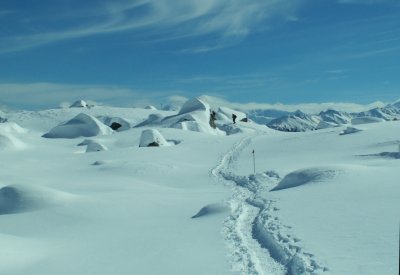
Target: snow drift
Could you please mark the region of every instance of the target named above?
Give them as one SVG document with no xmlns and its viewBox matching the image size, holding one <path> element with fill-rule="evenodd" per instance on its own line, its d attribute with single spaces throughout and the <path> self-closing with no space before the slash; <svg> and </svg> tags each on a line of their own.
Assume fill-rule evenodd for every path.
<svg viewBox="0 0 400 275">
<path fill-rule="evenodd" d="M 210 114 L 211 110 L 208 103 L 199 98 L 192 98 L 185 102 L 181 108 L 177 115 L 165 117 L 155 114 L 151 114 L 148 119 L 134 127 L 153 126 L 158 126 L 168 128 L 175 128 L 179 129 L 192 131 L 213 134 L 223 134 L 223 132 L 217 129 L 212 128 L 210 124 Z"/>
<path fill-rule="evenodd" d="M 74 195 L 59 191 L 47 188 L 38 188 L 30 186 L 20 185 L 9 185 L 1 188 L 0 191 L 0 215 L 16 213 L 30 211 L 42 208 L 48 206 L 66 203 L 74 197 Z"/>
<path fill-rule="evenodd" d="M 77 115 L 77 116 L 63 124 L 57 126 L 52 129 L 47 133 L 42 136 L 48 138 L 67 138 L 88 137 L 111 134 L 114 131 L 94 117 L 87 114 L 81 113 Z"/>
<path fill-rule="evenodd" d="M 299 170 L 292 172 L 287 175 L 279 182 L 277 186 L 270 190 L 272 191 L 276 191 L 296 187 L 309 183 L 322 181 L 333 178 L 337 172 L 335 169 L 327 168 L 310 168 L 306 169 Z"/>
</svg>

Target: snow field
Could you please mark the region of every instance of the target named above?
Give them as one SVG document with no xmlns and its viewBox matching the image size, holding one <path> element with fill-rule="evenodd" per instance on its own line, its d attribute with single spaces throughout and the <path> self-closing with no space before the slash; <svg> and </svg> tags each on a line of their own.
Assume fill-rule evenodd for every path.
<svg viewBox="0 0 400 275">
<path fill-rule="evenodd" d="M 345 126 L 304 133 L 282 133 L 251 122 L 234 125 L 228 120 L 229 108 L 220 109 L 226 118 L 217 122 L 218 129 L 214 131 L 208 124 L 209 106 L 200 100 L 192 100 L 178 113 L 153 110 L 106 107 L 76 108 L 30 112 L 7 113 L 8 122 L 0 124 L 0 135 L 10 138 L 0 149 L 2 164 L 0 168 L 0 243 L 1 249 L 0 273 L 13 274 L 288 274 L 396 274 L 398 250 L 399 187 L 397 183 L 399 134 L 399 122 L 387 122 L 358 125 L 359 132 L 340 136 Z M 104 121 L 109 124 L 114 121 L 124 122 L 124 131 L 98 131 L 87 140 L 79 127 L 102 129 Z M 154 147 L 139 147 L 143 133 L 148 131 L 176 146 Z M 65 136 L 54 139 L 40 137 L 65 123 L 77 129 L 78 137 Z M 67 123 L 81 113 L 85 114 L 79 123 Z M 253 175 L 252 149 L 255 153 L 257 174 Z M 132 129 L 128 125 L 142 125 Z M 15 140 L 24 146 L 15 146 Z M 63 129 L 57 133 L 66 134 Z"/>
</svg>

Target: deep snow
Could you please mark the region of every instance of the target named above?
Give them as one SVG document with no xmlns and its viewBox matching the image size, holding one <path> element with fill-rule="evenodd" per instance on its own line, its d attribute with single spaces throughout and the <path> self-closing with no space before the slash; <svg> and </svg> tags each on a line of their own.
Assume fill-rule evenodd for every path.
<svg viewBox="0 0 400 275">
<path fill-rule="evenodd" d="M 398 227 L 400 187 L 397 183 L 399 167 L 400 121 L 358 125 L 359 133 L 344 135 L 346 126 L 303 133 L 279 132 L 253 122 L 232 124 L 229 119 L 230 108 L 216 108 L 219 119 L 216 130 L 209 127 L 209 105 L 201 100 L 191 100 L 179 113 L 154 109 L 102 107 L 57 109 L 34 112 L 10 112 L 6 114 L 9 122 L 0 123 L 0 262 L 0 274 L 293 274 L 398 274 Z M 140 147 L 142 132 L 159 133 L 171 147 Z M 103 122 L 109 123 L 114 120 L 124 121 L 124 131 L 111 131 Z M 56 139 L 41 137 L 48 132 L 58 135 Z M 194 127 L 175 127 L 177 123 L 198 125 Z M 256 175 L 253 175 L 253 148 L 255 152 Z M 88 127 L 91 134 L 89 139 L 85 138 Z"/>
</svg>

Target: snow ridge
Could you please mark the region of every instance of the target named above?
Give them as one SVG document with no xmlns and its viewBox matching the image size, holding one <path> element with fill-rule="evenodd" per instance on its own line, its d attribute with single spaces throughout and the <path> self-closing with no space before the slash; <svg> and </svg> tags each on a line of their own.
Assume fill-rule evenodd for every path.
<svg viewBox="0 0 400 275">
<path fill-rule="evenodd" d="M 278 182 L 279 176 L 271 171 L 246 177 L 233 174 L 236 157 L 252 142 L 250 135 L 236 143 L 221 159 L 218 165 L 210 173 L 219 181 L 234 183 L 232 196 L 228 203 L 231 208 L 231 214 L 224 222 L 223 233 L 230 249 L 233 269 L 244 274 L 282 274 L 289 275 L 312 274 L 320 274 L 328 269 L 322 267 L 314 260 L 313 255 L 302 251 L 301 247 L 296 244 L 300 241 L 286 232 L 288 227 L 282 225 L 275 213 L 278 209 L 274 206 L 274 202 L 261 197 L 260 193 L 268 190 Z"/>
</svg>

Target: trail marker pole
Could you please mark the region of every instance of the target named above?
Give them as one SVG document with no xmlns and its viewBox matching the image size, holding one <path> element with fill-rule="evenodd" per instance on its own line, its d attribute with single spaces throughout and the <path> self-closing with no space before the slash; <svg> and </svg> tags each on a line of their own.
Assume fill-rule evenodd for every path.
<svg viewBox="0 0 400 275">
<path fill-rule="evenodd" d="M 256 172 L 255 167 L 255 151 L 254 148 L 252 152 L 253 156 L 253 173 L 255 176 L 255 170 Z"/>
</svg>

